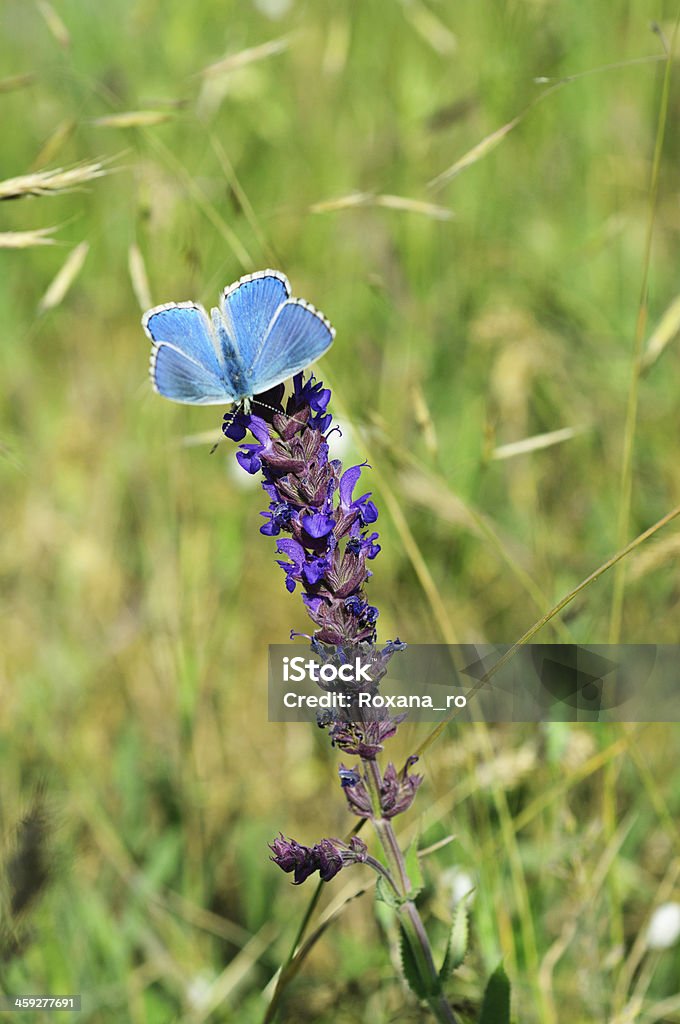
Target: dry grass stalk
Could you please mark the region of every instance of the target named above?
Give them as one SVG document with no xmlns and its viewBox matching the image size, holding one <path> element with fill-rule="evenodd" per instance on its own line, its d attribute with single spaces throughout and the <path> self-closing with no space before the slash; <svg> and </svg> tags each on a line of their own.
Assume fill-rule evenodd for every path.
<svg viewBox="0 0 680 1024">
<path fill-rule="evenodd" d="M 345 209 L 373 206 L 420 214 L 439 220 L 451 220 L 454 216 L 453 212 L 444 207 L 425 201 L 389 194 L 379 194 L 355 191 L 346 195 L 313 204 L 309 209 L 313 213 L 321 213 L 334 212 Z"/>
<path fill-rule="evenodd" d="M 204 77 L 213 77 L 229 73 L 248 65 L 281 53 L 288 48 L 290 41 L 289 37 L 281 37 L 254 47 L 248 48 L 228 56 L 203 68 L 200 74 Z"/>
<path fill-rule="evenodd" d="M 95 119 L 91 122 L 98 127 L 126 128 L 133 127 L 150 127 L 167 122 L 173 119 L 175 115 L 173 110 L 162 111 L 156 110 L 139 110 L 137 111 L 130 111 L 107 115 Z"/>
<path fill-rule="evenodd" d="M 128 267 L 133 290 L 140 307 L 143 311 L 149 308 L 153 305 L 150 292 L 148 277 L 144 260 L 141 252 L 137 244 L 134 243 L 130 245 L 128 252 Z"/>
<path fill-rule="evenodd" d="M 92 161 L 67 168 L 58 168 L 51 170 L 39 171 L 0 181 L 0 201 L 23 198 L 27 196 L 41 196 L 54 195 L 75 190 L 91 180 L 101 177 L 107 173 L 102 161 Z"/>
<path fill-rule="evenodd" d="M 55 227 L 48 227 L 31 230 L 0 233 L 0 248 L 13 248 L 17 249 L 43 245 L 50 245 L 55 244 L 55 239 L 49 236 L 58 229 Z"/>
<path fill-rule="evenodd" d="M 44 312 L 57 306 L 61 303 L 82 268 L 89 250 L 89 245 L 88 241 L 83 241 L 72 250 L 64 263 L 52 281 L 38 305 L 39 312 Z"/>
</svg>

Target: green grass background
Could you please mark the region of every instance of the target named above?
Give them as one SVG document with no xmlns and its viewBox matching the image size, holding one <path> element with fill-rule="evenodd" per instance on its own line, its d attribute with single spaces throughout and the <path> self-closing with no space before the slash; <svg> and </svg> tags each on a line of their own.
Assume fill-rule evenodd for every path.
<svg viewBox="0 0 680 1024">
<path fill-rule="evenodd" d="M 262 497 L 234 472 L 232 447 L 186 446 L 184 439 L 219 427 L 221 411 L 174 406 L 153 395 L 146 379 L 148 349 L 128 265 L 130 246 L 140 247 L 154 303 L 192 298 L 214 305 L 219 289 L 246 272 L 273 265 L 333 321 L 338 337 L 319 374 L 334 387 L 334 411 L 349 437 L 348 460 L 368 459 L 383 548 L 369 586 L 383 640 L 511 642 L 620 547 L 621 471 L 665 62 L 654 19 L 670 41 L 677 6 L 662 0 L 388 2 L 110 0 L 106 3 L 6 1 L 0 12 L 2 76 L 34 75 L 2 92 L 1 178 L 106 157 L 108 174 L 73 193 L 1 204 L 0 232 L 56 226 L 57 245 L 1 251 L 0 829 L 6 857 L 37 785 L 44 784 L 52 821 L 53 881 L 22 926 L 31 941 L 0 969 L 0 984 L 9 992 L 83 992 L 82 1022 L 257 1022 L 267 1006 L 263 990 L 287 951 L 313 885 L 298 890 L 268 861 L 266 843 L 280 829 L 304 842 L 345 833 L 351 823 L 334 776 L 338 757 L 311 727 L 266 722 L 266 648 L 306 624 L 299 596 L 285 593 L 271 542 L 257 533 Z M 514 1017 L 523 1024 L 680 1021 L 680 947 L 653 953 L 642 942 L 653 907 L 679 895 L 677 727 L 673 725 L 452 726 L 422 758 L 427 780 L 401 829 L 405 839 L 419 827 L 424 848 L 452 834 L 456 840 L 429 856 L 423 910 L 436 943 L 443 943 L 455 870 L 472 877 L 471 951 L 451 990 L 455 999 L 478 1003 L 484 979 L 502 958 L 513 983 Z M 380 1023 L 428 1019 L 403 993 L 370 893 L 350 902 L 319 942 L 287 997 L 282 1020 Z M 680 503 L 678 464 L 679 353 L 673 341 L 640 382 L 628 541 Z M 626 642 L 678 642 L 680 539 L 673 524 L 627 558 L 622 636 Z M 672 71 L 649 267 L 648 337 L 680 290 L 680 88 Z M 612 573 L 590 586 L 538 639 L 604 642 L 610 634 Z M 496 146 L 442 187 L 427 184 L 549 88 L 535 77 L 557 79 L 646 56 L 656 58 L 576 78 L 538 103 Z M 40 314 L 39 302 L 73 246 L 91 245 L 83 268 L 57 307 Z M 496 447 L 566 426 L 576 429 L 572 439 L 530 454 L 494 460 Z M 96 119 L 139 109 L 163 111 L 169 119 L 150 127 L 115 128 Z M 348 896 L 371 877 L 354 868 L 329 885 L 322 908 Z M 282 44 L 211 76 L 205 66 L 273 40 Z M 390 752 L 395 761 L 423 741 L 426 727 L 404 727 Z M 322 205 L 359 191 L 374 198 L 328 210 Z M 412 201 L 402 210 L 384 195 Z"/>
</svg>

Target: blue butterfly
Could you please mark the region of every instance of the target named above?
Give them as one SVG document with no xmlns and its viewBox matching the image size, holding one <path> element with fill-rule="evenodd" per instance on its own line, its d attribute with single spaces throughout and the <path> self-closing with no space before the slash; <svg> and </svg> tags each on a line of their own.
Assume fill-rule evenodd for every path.
<svg viewBox="0 0 680 1024">
<path fill-rule="evenodd" d="M 252 397 L 268 390 L 304 369 L 326 352 L 334 340 L 335 332 L 324 316 L 304 300 L 290 297 L 290 284 L 282 273 L 270 269 L 244 276 L 223 291 L 219 308 L 212 308 L 210 318 L 202 306 L 192 302 L 170 303 L 152 308 L 143 315 L 142 324 L 152 343 L 150 374 L 155 391 L 164 397 L 180 403 L 207 405 L 238 402 L 248 409 Z"/>
</svg>

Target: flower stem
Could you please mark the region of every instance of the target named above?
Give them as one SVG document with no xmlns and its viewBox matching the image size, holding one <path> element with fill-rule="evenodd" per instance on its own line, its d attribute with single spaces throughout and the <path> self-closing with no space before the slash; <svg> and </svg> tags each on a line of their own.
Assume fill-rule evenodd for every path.
<svg viewBox="0 0 680 1024">
<path fill-rule="evenodd" d="M 400 890 L 392 875 L 381 862 L 369 855 L 366 859 L 365 863 L 372 868 L 382 877 L 386 880 L 395 894 L 400 896 Z"/>
<path fill-rule="evenodd" d="M 383 816 L 381 802 L 381 772 L 375 759 L 363 759 L 365 783 L 370 796 L 373 813 L 372 822 L 384 852 L 388 867 L 388 873 L 402 903 L 397 912 L 401 927 L 414 959 L 423 991 L 427 993 L 426 999 L 434 1015 L 441 1024 L 458 1024 L 457 1019 L 448 1001 L 441 991 L 441 984 L 435 964 L 430 943 L 417 907 L 411 895 L 412 887 L 403 855 L 390 820 Z"/>
</svg>

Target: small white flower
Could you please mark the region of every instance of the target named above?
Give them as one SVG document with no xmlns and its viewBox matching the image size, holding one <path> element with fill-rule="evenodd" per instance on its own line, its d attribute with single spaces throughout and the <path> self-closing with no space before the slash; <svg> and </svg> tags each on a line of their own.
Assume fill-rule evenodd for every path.
<svg viewBox="0 0 680 1024">
<path fill-rule="evenodd" d="M 651 949 L 665 949 L 674 945 L 680 937 L 680 902 L 666 902 L 658 907 L 653 914 L 647 932 L 647 946 Z"/>
<path fill-rule="evenodd" d="M 457 867 L 453 867 L 443 872 L 441 877 L 444 885 L 450 894 L 450 903 L 452 908 L 458 905 L 465 896 L 475 889 L 476 883 L 475 879 L 469 872 L 462 868 Z"/>
<path fill-rule="evenodd" d="M 283 18 L 289 11 L 292 5 L 292 0 L 254 0 L 254 5 L 256 9 L 273 20 L 277 20 Z"/>
<path fill-rule="evenodd" d="M 214 978 L 209 973 L 204 971 L 197 974 L 192 977 L 187 984 L 186 993 L 187 1002 L 195 1010 L 202 1010 L 208 1003 L 213 991 Z"/>
</svg>

